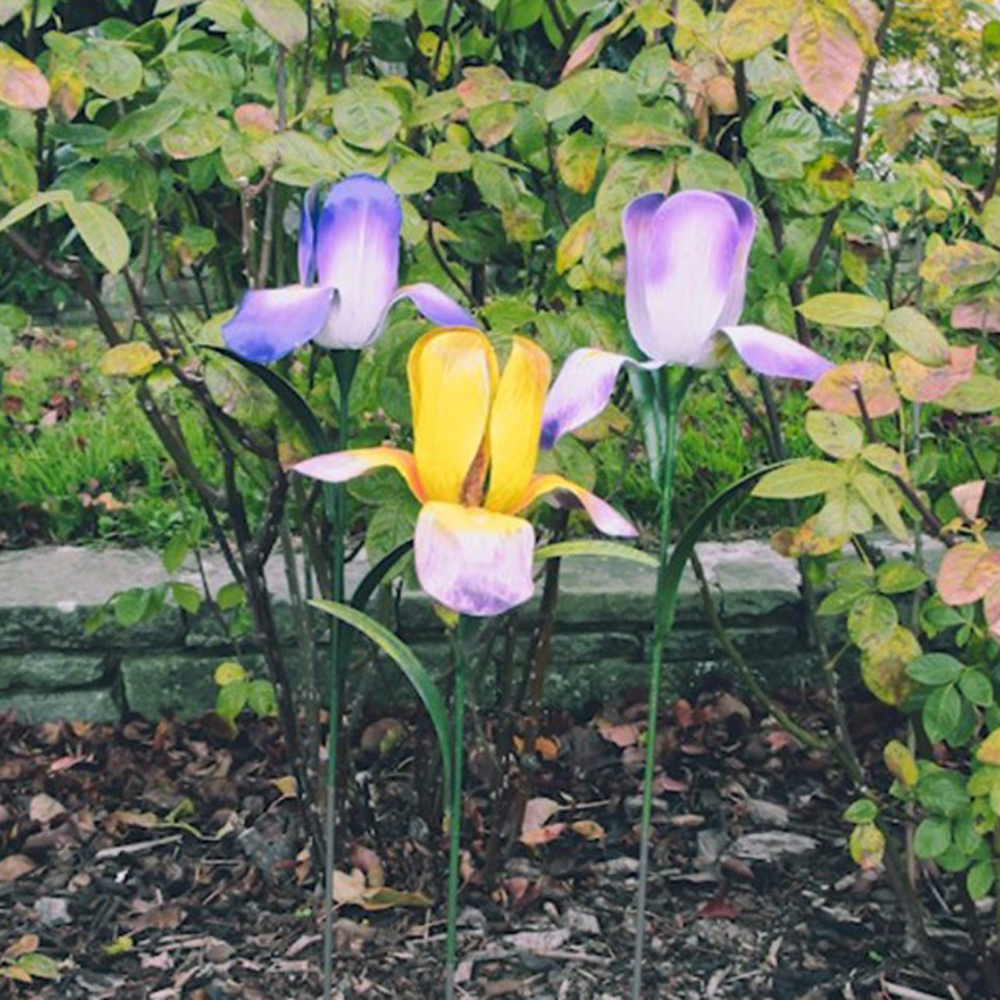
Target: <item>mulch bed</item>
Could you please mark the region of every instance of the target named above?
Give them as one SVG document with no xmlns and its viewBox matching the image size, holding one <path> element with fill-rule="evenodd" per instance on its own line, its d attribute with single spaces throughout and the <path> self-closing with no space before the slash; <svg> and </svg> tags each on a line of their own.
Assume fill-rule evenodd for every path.
<svg viewBox="0 0 1000 1000">
<path fill-rule="evenodd" d="M 231 741 L 211 718 L 190 725 L 134 720 L 118 727 L 60 723 L 28 727 L 0 716 L 0 966 L 9 970 L 26 951 L 57 962 L 58 981 L 0 979 L 0 997 L 287 1000 L 318 997 L 321 941 L 316 869 L 308 851 L 279 732 L 272 722 L 247 719 Z M 934 872 L 924 875 L 935 948 L 933 966 L 906 948 L 902 917 L 884 875 L 860 874 L 848 856 L 841 813 L 850 797 L 832 761 L 802 748 L 731 695 L 717 692 L 674 706 L 660 733 L 645 996 L 668 998 L 892 998 L 927 1000 L 984 997 L 958 908 Z M 488 788 L 505 786 L 483 736 L 496 722 L 471 726 L 464 834 L 460 996 L 614 1000 L 627 995 L 636 869 L 643 705 L 580 720 L 558 715 L 544 720 L 539 752 L 519 762 L 502 819 L 493 820 Z M 338 907 L 336 992 L 343 998 L 441 996 L 446 839 L 440 832 L 433 745 L 419 717 L 397 720 L 374 720 L 356 742 L 348 808 L 340 831 L 343 883 L 339 895 L 395 902 L 380 912 L 345 902 Z M 795 711 L 820 717 L 822 706 L 799 705 Z M 393 893 L 371 891 L 381 880 Z"/>
</svg>

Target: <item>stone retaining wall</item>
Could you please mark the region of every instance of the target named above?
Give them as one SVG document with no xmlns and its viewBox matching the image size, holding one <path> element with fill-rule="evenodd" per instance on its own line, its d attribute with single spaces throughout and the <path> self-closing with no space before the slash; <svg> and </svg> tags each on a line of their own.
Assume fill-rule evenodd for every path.
<svg viewBox="0 0 1000 1000">
<path fill-rule="evenodd" d="M 213 672 L 220 660 L 235 655 L 216 622 L 203 612 L 192 616 L 170 606 L 153 620 L 127 630 L 109 625 L 87 636 L 86 620 L 115 593 L 133 587 L 149 587 L 168 579 L 158 557 L 150 552 L 66 547 L 0 553 L 0 711 L 14 708 L 21 717 L 32 720 L 67 717 L 97 721 L 116 720 L 131 712 L 154 718 L 167 711 L 186 717 L 201 714 L 215 703 Z M 654 571 L 622 560 L 581 558 L 564 561 L 547 701 L 576 710 L 647 682 L 646 660 L 653 609 Z M 777 555 L 763 542 L 705 543 L 698 549 L 725 624 L 740 647 L 770 683 L 780 684 L 810 669 L 796 564 Z M 682 583 L 676 626 L 667 653 L 674 685 L 681 689 L 706 672 L 726 668 L 708 627 L 696 583 L 688 571 Z M 406 591 L 398 605 L 398 630 L 430 667 L 440 669 L 446 660 L 441 628 L 425 596 Z M 292 647 L 293 632 L 283 565 L 274 559 L 268 569 L 282 639 Z M 523 662 L 538 607 L 537 599 L 518 611 L 516 655 Z M 367 693 L 387 702 L 407 688 L 386 664 Z M 207 557 L 206 570 L 213 592 L 229 578 L 221 558 Z M 243 649 L 240 660 L 262 672 L 258 653 Z M 348 586 L 363 574 L 365 566 L 355 563 L 348 568 Z M 199 583 L 192 567 L 176 577 Z M 490 697 L 487 678 L 480 696 Z"/>
</svg>

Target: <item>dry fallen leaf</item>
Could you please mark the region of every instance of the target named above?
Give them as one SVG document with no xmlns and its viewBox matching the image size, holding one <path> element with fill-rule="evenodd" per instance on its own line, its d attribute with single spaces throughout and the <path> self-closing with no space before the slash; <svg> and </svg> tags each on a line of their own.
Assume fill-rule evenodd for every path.
<svg viewBox="0 0 1000 1000">
<path fill-rule="evenodd" d="M 32 821 L 42 824 L 48 824 L 66 812 L 65 807 L 51 796 L 45 793 L 38 793 L 32 797 L 29 806 L 29 816 Z"/>
<path fill-rule="evenodd" d="M 6 856 L 0 863 L 0 883 L 12 881 L 30 872 L 35 868 L 35 864 L 26 856 L 19 854 Z"/>
</svg>

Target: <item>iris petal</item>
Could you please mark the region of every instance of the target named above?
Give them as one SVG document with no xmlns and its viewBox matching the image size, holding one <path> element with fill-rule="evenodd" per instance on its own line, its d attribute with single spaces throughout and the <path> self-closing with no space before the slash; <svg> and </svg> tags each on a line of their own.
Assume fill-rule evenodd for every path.
<svg viewBox="0 0 1000 1000">
<path fill-rule="evenodd" d="M 246 292 L 234 317 L 223 324 L 221 330 L 224 342 L 234 353 L 254 362 L 265 364 L 282 357 L 303 344 L 315 338 L 323 328 L 330 311 L 332 291 L 325 288 L 294 285 L 283 288 L 268 290 L 253 290 Z"/>
<path fill-rule="evenodd" d="M 463 329 L 430 332 L 417 341 L 410 353 L 408 366 L 414 433 L 414 453 L 420 480 L 429 499 L 455 502 L 459 500 L 466 477 L 484 441 L 493 389 L 497 381 L 495 353 L 487 338 L 477 330 Z"/>
<path fill-rule="evenodd" d="M 742 312 L 745 299 L 747 270 L 750 252 L 756 231 L 756 217 L 752 206 L 742 198 L 727 192 L 718 192 L 719 196 L 725 199 L 733 209 L 736 215 L 739 232 L 738 248 L 733 271 L 733 280 L 725 307 L 718 321 L 718 327 L 726 326 L 737 322 Z"/>
<path fill-rule="evenodd" d="M 415 566 L 421 587 L 437 602 L 457 612 L 475 616 L 490 616 L 500 614 L 530 599 L 533 593 L 532 564 L 535 537 L 533 527 L 524 519 L 479 508 L 472 508 L 450 503 L 432 502 L 423 506 L 417 521 L 415 536 Z"/>
<path fill-rule="evenodd" d="M 633 202 L 625 209 L 624 224 L 627 254 L 626 302 L 632 336 L 647 356 L 662 363 L 704 366 L 709 342 L 729 304 L 734 285 L 738 280 L 743 232 L 735 209 L 723 196 L 710 192 L 691 190 L 672 195 L 656 207 L 648 195 Z"/>
<path fill-rule="evenodd" d="M 300 228 L 298 243 L 298 267 L 300 284 L 307 286 L 314 284 L 316 277 L 316 229 L 315 218 L 317 205 L 319 185 L 313 185 L 307 192 L 303 199 Z"/>
<path fill-rule="evenodd" d="M 378 446 L 324 454 L 299 462 L 293 467 L 296 472 L 321 481 L 332 483 L 343 483 L 378 468 L 389 467 L 395 469 L 403 478 L 416 498 L 423 502 L 425 495 L 417 473 L 414 457 L 411 453 L 394 447 Z"/>
<path fill-rule="evenodd" d="M 387 309 L 403 298 L 409 298 L 421 314 L 436 325 L 444 327 L 479 327 L 478 322 L 468 311 L 452 298 L 432 284 L 424 282 L 420 282 L 398 287 L 391 297 Z"/>
<path fill-rule="evenodd" d="M 316 339 L 322 346 L 330 348 L 361 349 L 377 337 L 384 311 L 398 283 L 399 238 L 402 221 L 402 212 L 398 197 L 388 183 L 360 173 L 335 184 L 327 194 L 318 222 L 316 238 L 316 265 L 319 284 L 336 290 L 334 305 L 325 328 Z"/>
<path fill-rule="evenodd" d="M 791 338 L 756 325 L 726 326 L 720 333 L 731 343 L 747 366 L 760 374 L 814 381 L 834 364 L 821 355 Z"/>
<path fill-rule="evenodd" d="M 551 373 L 551 362 L 542 348 L 522 337 L 514 337 L 511 353 L 501 376 L 491 411 L 489 427 L 490 484 L 485 503 L 490 510 L 509 511 L 514 509 L 532 477 L 538 452 L 542 414 Z"/>
<path fill-rule="evenodd" d="M 571 353 L 565 362 L 548 395 L 543 413 L 540 444 L 543 449 L 550 449 L 560 436 L 583 425 L 598 415 L 606 406 L 612 394 L 619 371 L 626 362 L 648 368 L 660 367 L 659 362 L 639 363 L 623 355 L 592 348 L 580 348 Z"/>
<path fill-rule="evenodd" d="M 605 534 L 626 537 L 635 537 L 638 533 L 635 527 L 603 500 L 584 488 L 561 476 L 553 474 L 540 474 L 533 477 L 515 512 L 526 509 L 532 503 L 545 494 L 556 493 L 555 500 L 559 506 L 580 508 L 585 511 L 599 530 Z"/>
</svg>

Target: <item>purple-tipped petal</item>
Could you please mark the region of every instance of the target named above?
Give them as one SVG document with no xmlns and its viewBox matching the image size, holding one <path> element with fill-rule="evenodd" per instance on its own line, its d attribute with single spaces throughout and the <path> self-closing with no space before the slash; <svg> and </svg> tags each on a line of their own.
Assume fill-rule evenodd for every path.
<svg viewBox="0 0 1000 1000">
<path fill-rule="evenodd" d="M 417 576 L 422 588 L 437 602 L 454 611 L 478 617 L 497 615 L 529 600 L 533 594 L 532 563 L 535 537 L 533 527 L 524 519 L 479 508 L 441 502 L 430 502 L 423 507 L 418 517 L 415 534 L 415 561 Z"/>
<path fill-rule="evenodd" d="M 284 356 L 296 348 L 315 338 L 324 327 L 329 313 L 333 294 L 329 288 L 293 286 L 269 290 L 253 290 L 246 292 L 234 317 L 222 325 L 221 331 L 224 342 L 233 352 L 251 361 L 266 364 Z"/>
<path fill-rule="evenodd" d="M 601 533 L 622 537 L 635 537 L 638 533 L 636 528 L 605 501 L 589 491 L 557 474 L 542 474 L 534 476 L 517 510 L 523 510 L 541 496 L 549 494 L 557 506 L 584 510 Z"/>
<path fill-rule="evenodd" d="M 479 328 L 480 324 L 468 311 L 452 298 L 432 284 L 424 282 L 419 282 L 398 287 L 390 299 L 386 311 L 403 298 L 408 298 L 422 315 L 436 325 L 444 327 L 468 327 Z"/>
<path fill-rule="evenodd" d="M 562 435 L 583 425 L 598 415 L 607 404 L 612 394 L 619 371 L 624 363 L 651 370 L 661 367 L 661 362 L 639 362 L 623 355 L 592 348 L 580 348 L 569 355 L 548 394 L 543 413 L 540 440 L 540 448 L 550 449 Z"/>
<path fill-rule="evenodd" d="M 307 192 L 303 199 L 300 229 L 298 243 L 298 259 L 299 281 L 304 287 L 314 284 L 316 279 L 316 214 L 318 198 L 319 185 L 313 185 Z"/>
<path fill-rule="evenodd" d="M 835 365 L 821 355 L 791 338 L 756 325 L 727 326 L 721 332 L 730 342 L 747 366 L 759 373 L 770 376 L 792 378 L 813 382 Z"/>
<path fill-rule="evenodd" d="M 756 216 L 750 203 L 734 194 L 721 191 L 717 193 L 728 202 L 736 214 L 739 231 L 739 242 L 734 274 L 734 279 L 726 305 L 717 325 L 722 327 L 737 323 L 742 312 L 745 298 L 747 270 L 750 252 L 756 232 Z"/>
<path fill-rule="evenodd" d="M 322 481 L 332 483 L 343 483 L 378 468 L 394 468 L 405 481 L 416 498 L 422 502 L 426 499 L 417 471 L 413 455 L 409 452 L 389 446 L 370 447 L 322 454 L 299 462 L 292 467 L 295 472 Z"/>
<path fill-rule="evenodd" d="M 325 328 L 316 339 L 323 347 L 358 349 L 370 344 L 378 334 L 381 318 L 398 282 L 399 246 L 402 212 L 398 197 L 388 183 L 360 173 L 335 184 L 327 194 L 318 222 L 316 241 L 316 264 L 319 285 L 336 290 L 334 305 Z"/>
<path fill-rule="evenodd" d="M 630 328 L 636 342 L 648 357 L 665 364 L 703 365 L 708 344 L 731 300 L 743 297 L 733 288 L 741 279 L 740 269 L 743 231 L 735 208 L 726 197 L 708 191 L 688 190 L 664 199 L 657 208 L 649 195 L 636 200 L 626 208 L 623 222 L 626 242 L 626 302 Z"/>
</svg>

